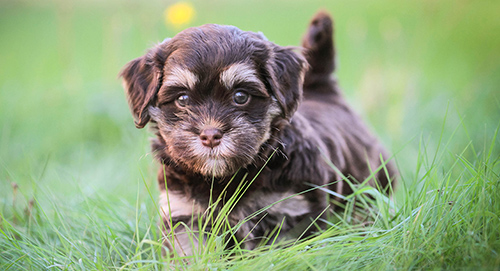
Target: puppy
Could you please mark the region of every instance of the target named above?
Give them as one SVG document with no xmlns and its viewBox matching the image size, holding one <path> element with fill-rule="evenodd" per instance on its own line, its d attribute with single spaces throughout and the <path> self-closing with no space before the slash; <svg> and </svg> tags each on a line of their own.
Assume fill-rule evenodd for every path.
<svg viewBox="0 0 500 271">
<path fill-rule="evenodd" d="M 383 148 L 345 101 L 332 74 L 335 70 L 335 55 L 332 20 L 328 14 L 320 11 L 313 19 L 303 39 L 303 54 L 292 48 L 279 46 L 267 40 L 262 34 L 242 31 L 233 26 L 207 25 L 187 29 L 155 46 L 145 55 L 129 62 L 121 73 L 136 127 L 143 128 L 148 122 L 158 136 L 153 140 L 152 148 L 162 166 L 157 175 L 161 191 L 160 202 L 165 236 L 175 236 L 165 239 L 164 245 L 182 255 L 192 255 L 201 243 L 198 225 L 206 225 L 205 231 L 211 228 L 213 219 L 235 193 L 239 193 L 239 199 L 225 219 L 234 230 L 231 241 L 250 250 L 270 237 L 272 231 L 279 227 L 281 232 L 287 232 L 304 220 L 309 222 L 321 216 L 329 206 L 328 195 L 316 186 L 324 186 L 340 196 L 353 192 L 346 179 L 355 184 L 371 176 L 370 184 L 386 188 L 396 174 L 393 164 L 386 161 L 387 155 Z"/>
</svg>

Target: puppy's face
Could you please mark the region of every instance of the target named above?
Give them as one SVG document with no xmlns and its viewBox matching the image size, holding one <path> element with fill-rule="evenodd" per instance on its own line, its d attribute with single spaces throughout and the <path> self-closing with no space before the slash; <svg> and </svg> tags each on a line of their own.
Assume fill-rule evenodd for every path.
<svg viewBox="0 0 500 271">
<path fill-rule="evenodd" d="M 180 61 L 174 61 L 166 60 L 164 85 L 159 89 L 157 105 L 148 108 L 151 118 L 157 123 L 161 137 L 166 143 L 166 151 L 171 158 L 193 171 L 206 175 L 222 176 L 233 173 L 240 167 L 251 163 L 256 157 L 261 145 L 269 139 L 272 120 L 280 114 L 279 106 L 266 90 L 264 83 L 260 79 L 253 63 L 243 60 L 233 63 L 225 63 L 219 67 L 208 67 L 200 72 L 192 71 L 183 60 L 184 52 L 178 51 L 171 54 L 172 60 L 179 56 Z"/>
<path fill-rule="evenodd" d="M 150 121 L 155 123 L 161 139 L 165 144 L 164 152 L 172 161 L 189 171 L 207 176 L 219 177 L 232 175 L 240 168 L 264 158 L 258 156 L 260 149 L 270 137 L 274 124 L 281 120 L 289 119 L 296 109 L 301 96 L 302 82 L 306 64 L 304 59 L 290 49 L 278 46 L 265 40 L 262 35 L 242 31 L 234 27 L 213 25 L 206 25 L 201 27 L 188 29 L 156 46 L 144 56 L 130 62 L 123 71 L 124 85 L 129 97 L 129 102 L 138 127 L 142 128 Z"/>
</svg>

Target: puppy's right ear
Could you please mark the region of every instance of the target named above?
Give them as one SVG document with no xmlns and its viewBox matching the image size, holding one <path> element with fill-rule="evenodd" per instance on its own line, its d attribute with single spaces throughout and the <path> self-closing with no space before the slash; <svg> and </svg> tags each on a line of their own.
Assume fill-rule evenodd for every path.
<svg viewBox="0 0 500 271">
<path fill-rule="evenodd" d="M 124 67 L 119 76 L 123 78 L 123 86 L 126 92 L 130 108 L 134 117 L 134 121 L 137 128 L 142 128 L 149 122 L 150 118 L 148 107 L 155 103 L 158 91 L 162 84 L 163 78 L 163 68 L 169 51 L 167 48 L 168 41 L 167 39 L 153 48 L 145 55 L 131 61 Z"/>
</svg>

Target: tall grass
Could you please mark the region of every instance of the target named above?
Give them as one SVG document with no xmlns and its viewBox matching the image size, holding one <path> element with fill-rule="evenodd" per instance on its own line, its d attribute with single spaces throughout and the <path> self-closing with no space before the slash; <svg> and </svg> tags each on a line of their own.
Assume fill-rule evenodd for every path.
<svg viewBox="0 0 500 271">
<path fill-rule="evenodd" d="M 466 146 L 462 153 L 449 156 L 446 149 L 429 155 L 436 158 L 426 162 L 429 152 L 422 143 L 416 171 L 423 166 L 422 175 L 415 180 L 401 180 L 398 189 L 404 196 L 402 201 L 391 202 L 383 195 L 365 187 L 358 187 L 356 200 L 370 205 L 369 217 L 372 223 L 358 224 L 349 221 L 352 215 L 338 215 L 336 221 L 328 229 L 309 239 L 284 246 L 265 246 L 253 251 L 244 251 L 238 246 L 225 251 L 225 240 L 237 229 L 228 227 L 224 219 L 230 208 L 221 211 L 221 215 L 216 217 L 211 232 L 206 232 L 206 244 L 192 258 L 179 255 L 161 257 L 162 248 L 157 220 L 159 216 L 154 197 L 142 198 L 138 194 L 135 204 L 131 205 L 114 196 L 96 194 L 70 206 L 61 201 L 46 188 L 40 190 L 32 201 L 23 195 L 23 187 L 12 186 L 13 201 L 3 203 L 0 228 L 1 270 L 15 269 L 110 270 L 127 270 L 131 269 L 158 270 L 166 267 L 177 269 L 241 269 L 248 270 L 271 269 L 275 270 L 388 269 L 493 269 L 500 268 L 500 192 L 500 156 L 493 152 L 497 138 L 496 132 L 492 142 L 488 142 L 472 161 L 462 156 L 472 145 Z M 38 203 L 44 199 L 51 203 L 42 206 Z M 142 189 L 150 189 L 145 182 Z M 354 198 L 347 197 L 348 205 Z"/>
</svg>

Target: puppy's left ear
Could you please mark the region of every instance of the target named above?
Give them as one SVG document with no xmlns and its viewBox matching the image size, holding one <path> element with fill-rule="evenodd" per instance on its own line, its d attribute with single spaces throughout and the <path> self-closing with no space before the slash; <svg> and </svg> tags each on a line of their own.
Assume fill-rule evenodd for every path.
<svg viewBox="0 0 500 271">
<path fill-rule="evenodd" d="M 149 121 L 151 119 L 147 108 L 155 102 L 158 91 L 161 86 L 163 79 L 163 67 L 167 57 L 169 55 L 167 47 L 168 40 L 167 40 L 150 49 L 147 54 L 131 61 L 124 67 L 119 76 L 123 78 L 123 85 L 126 91 L 127 96 L 130 108 L 134 117 L 134 121 L 137 128 L 143 128 Z"/>
<path fill-rule="evenodd" d="M 294 48 L 277 46 L 275 45 L 272 51 L 271 56 L 267 64 L 268 69 L 270 73 L 268 81 L 271 86 L 274 96 L 277 100 L 282 110 L 282 117 L 289 120 L 295 112 L 302 97 L 304 76 L 308 66 L 307 62 L 303 56 L 292 49 Z"/>
</svg>

